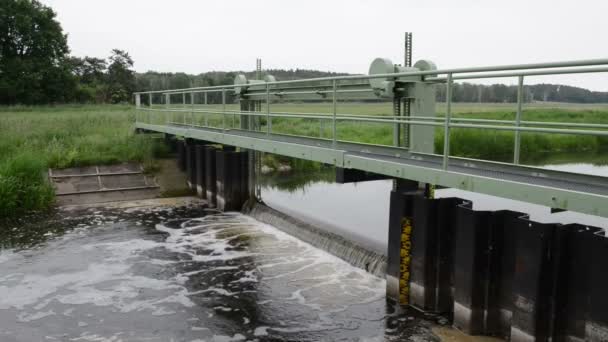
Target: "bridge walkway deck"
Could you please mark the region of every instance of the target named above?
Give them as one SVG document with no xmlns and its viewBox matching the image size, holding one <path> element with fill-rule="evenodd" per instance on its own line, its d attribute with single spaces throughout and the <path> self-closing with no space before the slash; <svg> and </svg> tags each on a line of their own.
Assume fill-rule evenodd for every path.
<svg viewBox="0 0 608 342">
<path fill-rule="evenodd" d="M 152 132 L 164 133 L 250 149 L 330 164 L 340 167 L 357 169 L 400 178 L 481 193 L 594 215 L 608 217 L 608 178 L 520 165 L 451 157 L 447 171 L 442 166 L 442 156 L 433 154 L 411 153 L 402 148 L 357 143 L 318 138 L 285 135 L 235 129 L 222 129 L 171 123 L 164 125 L 159 125 L 137 122 L 136 128 Z"/>
</svg>

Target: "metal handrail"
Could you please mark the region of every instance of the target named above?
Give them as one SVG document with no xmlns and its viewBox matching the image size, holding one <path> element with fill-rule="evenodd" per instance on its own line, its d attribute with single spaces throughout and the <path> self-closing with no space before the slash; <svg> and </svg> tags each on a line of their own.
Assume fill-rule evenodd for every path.
<svg viewBox="0 0 608 342">
<path fill-rule="evenodd" d="M 266 111 L 247 111 L 227 109 L 226 93 L 235 91 L 235 85 L 226 85 L 155 91 L 137 92 L 137 109 L 143 111 L 168 113 L 173 112 L 190 113 L 190 126 L 195 126 L 194 114 L 198 113 L 218 115 L 222 116 L 221 130 L 226 131 L 226 115 L 241 115 L 266 117 L 266 136 L 272 134 L 272 118 L 309 119 L 332 122 L 332 147 L 337 145 L 337 121 L 349 121 L 384 124 L 443 127 L 444 140 L 442 165 L 444 170 L 448 170 L 450 157 L 450 134 L 452 128 L 483 129 L 510 131 L 515 133 L 513 163 L 519 165 L 522 132 L 603 136 L 608 136 L 608 124 L 575 122 L 571 123 L 563 122 L 522 121 L 524 77 L 546 75 L 608 72 L 608 66 L 595 67 L 599 65 L 608 65 L 608 59 L 589 60 L 483 67 L 405 72 L 386 74 L 337 76 L 283 81 L 263 82 L 242 86 L 252 87 L 250 95 L 265 98 Z M 339 89 L 340 81 L 385 78 L 392 80 L 402 77 L 415 77 L 420 76 L 420 82 L 446 82 L 446 113 L 443 117 L 362 115 L 336 113 L 339 94 L 356 93 L 374 93 L 372 88 L 354 89 Z M 459 118 L 452 117 L 452 97 L 454 80 L 498 77 L 518 77 L 516 111 L 514 120 Z M 301 95 L 313 94 L 322 95 L 323 99 L 331 103 L 331 113 L 315 113 L 275 112 L 271 111 L 271 96 Z M 285 91 L 277 86 L 300 84 L 308 82 L 330 82 L 330 84 L 317 85 L 322 91 L 310 86 L 311 91 L 303 90 Z M 195 106 L 194 94 L 204 93 L 206 106 L 216 105 L 222 107 L 215 110 L 200 109 Z M 153 94 L 163 94 L 165 98 L 165 105 L 159 109 L 153 108 Z M 221 93 L 222 104 L 208 104 L 207 93 Z M 182 94 L 182 108 L 171 107 L 171 96 Z M 141 107 L 140 95 L 149 95 L 150 107 Z M 205 127 L 209 127 L 208 115 L 205 115 Z M 186 104 L 186 94 L 190 94 L 190 104 Z M 187 117 L 184 113 L 184 125 Z M 167 117 L 164 122 L 169 122 Z"/>
<path fill-rule="evenodd" d="M 276 85 L 314 82 L 369 79 L 386 78 L 395 78 L 411 76 L 435 76 L 443 74 L 475 73 L 505 71 L 537 69 L 547 69 L 573 67 L 578 67 L 604 65 L 608 65 L 608 59 L 593 59 L 586 60 L 555 62 L 525 64 L 479 67 L 459 68 L 439 70 L 417 71 L 413 71 L 385 74 L 363 75 L 350 75 L 279 81 L 255 83 L 255 86 L 263 87 L 266 85 Z M 220 91 L 223 89 L 234 89 L 235 85 L 222 85 L 218 86 L 197 87 L 167 90 L 136 92 L 135 95 L 150 94 L 175 94 L 195 92 Z M 575 71 L 571 69 L 560 72 L 544 72 L 540 74 L 529 72 L 528 74 L 523 73 L 524 76 L 535 75 L 545 75 L 567 73 Z M 493 75 L 487 77 L 512 77 L 522 75 L 522 72 L 518 73 Z M 579 71 L 582 72 L 608 72 L 608 67 L 603 68 L 596 68 L 590 71 Z M 484 75 L 476 75 L 472 78 L 484 78 Z M 438 78 L 427 78 L 427 80 L 441 80 Z"/>
<path fill-rule="evenodd" d="M 224 113 L 220 111 L 180 108 L 151 109 L 143 107 L 138 110 L 144 111 L 161 112 L 190 113 L 198 113 L 220 115 L 246 115 L 262 117 L 284 118 L 295 119 L 306 119 L 333 120 L 333 115 L 329 113 L 301 113 L 279 112 L 260 112 L 250 111 L 228 110 Z M 341 121 L 355 121 L 391 124 L 397 123 L 402 124 L 411 124 L 433 126 L 443 126 L 446 119 L 445 117 L 435 117 L 431 118 L 427 117 L 413 116 L 406 117 L 400 116 L 383 116 L 379 115 L 375 116 L 371 116 L 336 114 L 336 120 Z M 476 123 L 490 123 L 495 125 L 469 125 L 463 126 L 452 123 L 452 127 L 478 128 L 483 129 L 490 127 L 501 127 L 495 129 L 518 131 L 517 127 L 497 126 L 496 125 L 516 125 L 516 120 L 477 119 L 467 118 L 451 118 L 450 122 Z M 520 126 L 568 126 L 582 128 L 608 129 L 608 124 L 567 123 L 563 122 L 520 121 Z M 531 127 L 526 131 L 542 133 L 554 133 L 556 132 L 543 131 L 543 127 Z"/>
</svg>

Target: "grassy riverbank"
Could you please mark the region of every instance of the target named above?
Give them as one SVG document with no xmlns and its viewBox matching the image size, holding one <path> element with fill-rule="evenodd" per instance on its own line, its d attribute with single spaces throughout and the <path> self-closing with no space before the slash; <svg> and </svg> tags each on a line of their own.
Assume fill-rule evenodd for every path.
<svg viewBox="0 0 608 342">
<path fill-rule="evenodd" d="M 18 215 L 26 211 L 46 209 L 53 202 L 53 192 L 45 177 L 48 168 L 59 168 L 99 164 L 107 164 L 125 161 L 150 161 L 157 151 L 157 144 L 153 144 L 149 136 L 132 134 L 132 126 L 135 116 L 131 106 L 58 106 L 56 107 L 8 107 L 0 108 L 0 172 L 0 218 Z"/>
</svg>

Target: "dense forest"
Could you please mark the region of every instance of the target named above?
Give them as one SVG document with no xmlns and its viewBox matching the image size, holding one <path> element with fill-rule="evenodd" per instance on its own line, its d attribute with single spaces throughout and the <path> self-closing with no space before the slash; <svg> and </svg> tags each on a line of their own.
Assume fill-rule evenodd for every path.
<svg viewBox="0 0 608 342">
<path fill-rule="evenodd" d="M 26 104 L 89 103 L 122 103 L 132 101 L 134 91 L 156 90 L 221 85 L 232 84 L 235 76 L 242 71 L 213 71 L 192 75 L 181 73 L 162 73 L 151 71 L 144 73 L 135 73 L 133 60 L 127 51 L 116 49 L 112 50 L 108 58 L 71 56 L 67 41 L 67 37 L 56 18 L 56 14 L 51 8 L 33 0 L 2 0 L 0 4 L 0 105 Z M 595 92 L 576 87 L 548 84 L 526 85 L 524 97 L 526 102 L 541 101 L 587 103 L 608 103 L 608 92 Z M 485 102 L 490 103 L 515 102 L 517 98 L 517 87 L 500 84 L 488 85 L 456 83 L 453 92 L 455 102 Z M 277 69 L 265 71 L 281 80 L 343 75 L 339 73 L 300 69 Z M 439 101 L 445 101 L 445 87 L 440 86 L 436 96 Z M 254 76 L 253 72 L 244 72 L 250 79 Z"/>
</svg>

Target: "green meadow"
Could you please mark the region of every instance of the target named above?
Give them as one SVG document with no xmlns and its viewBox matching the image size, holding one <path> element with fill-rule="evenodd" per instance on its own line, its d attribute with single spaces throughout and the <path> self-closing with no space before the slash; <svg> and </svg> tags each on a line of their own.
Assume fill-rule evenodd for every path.
<svg viewBox="0 0 608 342">
<path fill-rule="evenodd" d="M 126 161 L 138 161 L 145 162 L 153 159 L 162 147 L 149 136 L 134 134 L 132 126 L 135 118 L 134 111 L 128 106 L 108 106 L 0 107 L 0 218 L 18 215 L 27 211 L 47 209 L 53 202 L 53 191 L 46 178 L 48 168 L 60 168 L 98 164 L 108 164 Z"/>
</svg>

